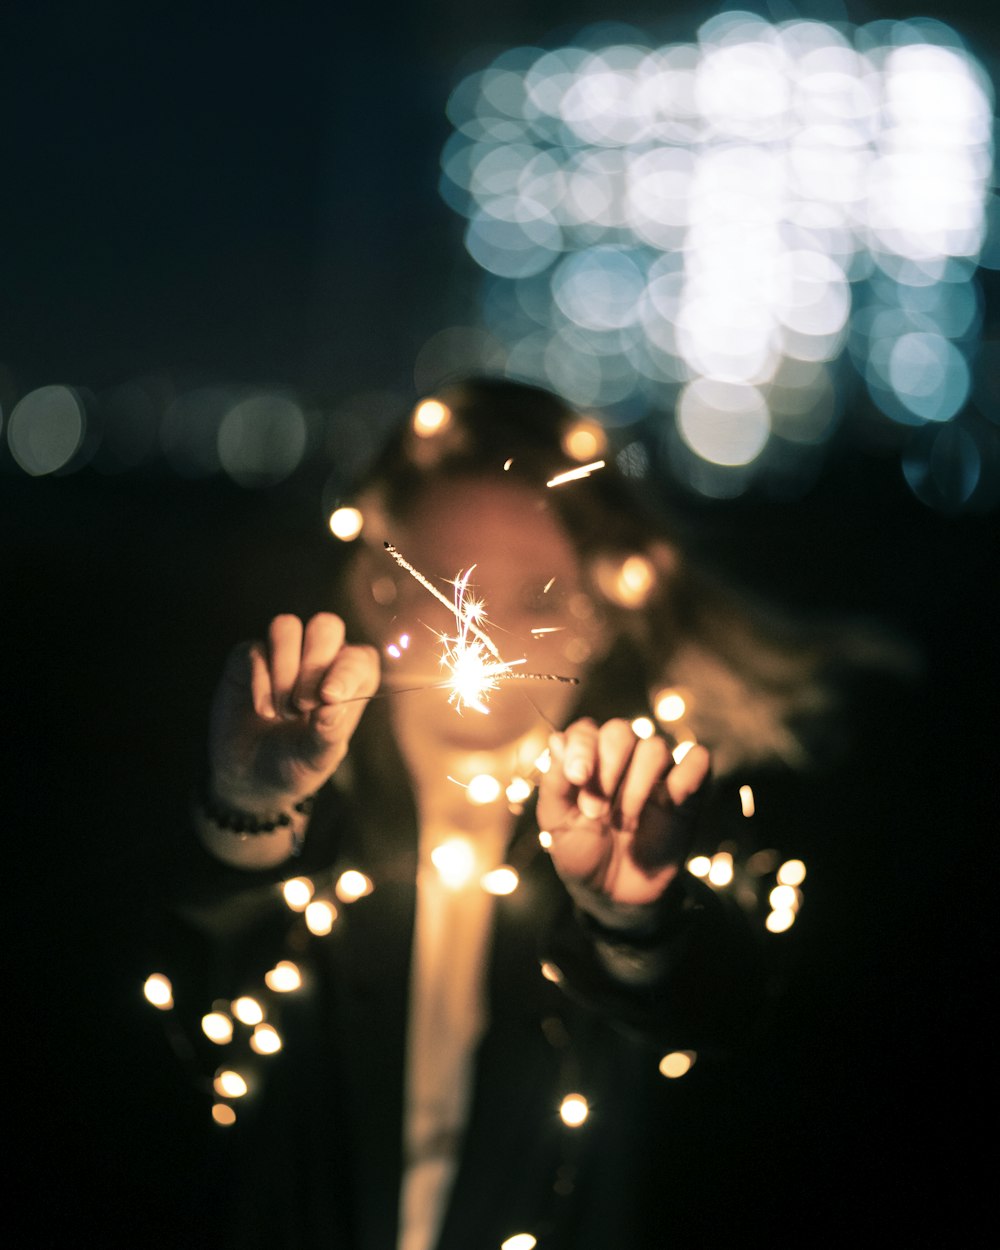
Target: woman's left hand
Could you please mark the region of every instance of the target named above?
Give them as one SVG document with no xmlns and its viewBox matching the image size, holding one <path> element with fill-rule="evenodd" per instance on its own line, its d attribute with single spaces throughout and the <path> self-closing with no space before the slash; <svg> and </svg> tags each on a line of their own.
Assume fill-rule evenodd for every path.
<svg viewBox="0 0 1000 1250">
<path fill-rule="evenodd" d="M 576 894 L 581 887 L 605 903 L 629 906 L 656 903 L 683 864 L 691 845 L 697 799 L 711 768 L 707 749 L 697 744 L 675 765 L 669 746 L 662 738 L 638 739 L 627 720 L 613 719 L 598 727 L 594 721 L 585 717 L 550 739 L 552 764 L 539 783 L 537 814 L 540 828 L 552 834 L 551 857 L 562 880 Z"/>
</svg>

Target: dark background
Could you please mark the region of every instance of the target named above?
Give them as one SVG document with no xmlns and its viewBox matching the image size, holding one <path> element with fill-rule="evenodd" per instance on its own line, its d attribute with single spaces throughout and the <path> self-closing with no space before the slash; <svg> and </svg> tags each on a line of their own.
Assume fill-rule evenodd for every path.
<svg viewBox="0 0 1000 1250">
<path fill-rule="evenodd" d="M 442 107 L 456 80 L 507 44 L 530 42 L 611 14 L 600 4 L 504 2 L 487 15 L 462 4 L 405 5 L 9 5 L 0 21 L 6 68 L 0 82 L 0 395 L 5 413 L 31 388 L 59 382 L 98 392 L 138 376 L 284 386 L 329 407 L 364 389 L 413 400 L 412 362 L 429 335 L 472 316 L 475 279 L 458 220 L 436 196 L 437 155 L 449 129 Z M 864 435 L 864 413 L 847 421 L 819 483 L 798 502 L 674 500 L 690 531 L 723 568 L 795 610 L 871 616 L 903 632 L 923 654 L 923 678 L 905 690 L 874 683 L 859 702 L 854 750 L 836 774 L 802 786 L 782 812 L 759 815 L 810 868 L 803 918 L 786 938 L 797 971 L 784 1020 L 771 1045 L 710 1076 L 695 1071 L 677 1086 L 677 1135 L 658 1162 L 681 1246 L 875 1231 L 936 1245 L 977 1202 L 985 1172 L 975 1129 L 988 1124 L 986 932 L 994 903 L 986 813 L 994 776 L 996 513 L 946 517 L 919 504 L 904 484 L 896 456 Z M 249 492 L 220 477 L 186 481 L 157 462 L 120 476 L 88 468 L 33 480 L 21 473 L 0 450 L 0 504 L 8 886 L 7 1021 L 18 1044 L 8 1065 L 9 1151 L 42 1195 L 31 1207 L 34 1245 L 69 1220 L 129 1243 L 173 1244 L 203 1196 L 210 1132 L 205 1099 L 181 1080 L 140 984 L 157 963 L 147 923 L 163 864 L 185 829 L 188 793 L 201 768 L 206 705 L 224 651 L 280 609 L 311 611 L 325 600 L 322 569 L 331 556 L 318 504 L 323 471 L 308 467 L 283 486 Z M 984 5 L 933 6 L 993 66 L 998 44 Z M 688 38 L 706 9 L 683 7 L 669 16 L 642 6 L 614 15 Z M 850 18 L 911 15 L 907 5 L 850 8 Z M 985 333 L 997 333 L 994 298 Z"/>
</svg>

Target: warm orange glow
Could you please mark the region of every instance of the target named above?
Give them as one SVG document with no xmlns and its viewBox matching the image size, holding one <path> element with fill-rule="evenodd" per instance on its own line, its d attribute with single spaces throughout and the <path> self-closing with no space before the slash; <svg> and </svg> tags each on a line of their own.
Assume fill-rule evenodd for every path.
<svg viewBox="0 0 1000 1250">
<path fill-rule="evenodd" d="M 674 722 L 680 720 L 684 715 L 687 709 L 685 700 L 676 690 L 666 689 L 659 692 L 654 698 L 654 711 L 657 718 L 664 722 Z"/>
<path fill-rule="evenodd" d="M 558 985 L 562 980 L 562 974 L 560 969 L 555 965 L 549 962 L 542 962 L 541 967 L 542 975 L 548 980 Z"/>
<path fill-rule="evenodd" d="M 431 853 L 431 860 L 445 886 L 453 890 L 458 890 L 468 884 L 472 877 L 476 867 L 474 850 L 469 841 L 460 837 L 455 837 L 435 847 Z"/>
<path fill-rule="evenodd" d="M 214 1089 L 220 1096 L 228 1098 L 236 1098 L 243 1097 L 249 1090 L 245 1079 L 240 1073 L 229 1069 L 223 1069 L 218 1072 L 213 1082 Z"/>
<path fill-rule="evenodd" d="M 146 998 L 152 1005 L 161 1010 L 167 1010 L 173 1007 L 172 986 L 170 981 L 165 975 L 156 973 L 149 976 L 144 984 L 143 991 Z"/>
<path fill-rule="evenodd" d="M 712 861 L 706 856 L 695 856 L 688 862 L 687 867 L 689 872 L 696 877 L 700 878 L 704 878 L 708 876 L 712 866 Z"/>
<path fill-rule="evenodd" d="M 533 788 L 530 782 L 523 778 L 515 776 L 507 787 L 505 792 L 507 800 L 511 803 L 522 803 L 530 797 Z"/>
<path fill-rule="evenodd" d="M 483 875 L 481 881 L 482 889 L 491 894 L 500 896 L 512 894 L 519 884 L 519 878 L 517 872 L 509 866 L 501 866 Z"/>
<path fill-rule="evenodd" d="M 450 424 L 452 417 L 451 411 L 440 401 L 429 399 L 418 404 L 413 413 L 412 420 L 412 427 L 415 434 L 422 438 L 429 438 L 443 431 Z"/>
<path fill-rule="evenodd" d="M 558 474 L 546 482 L 546 486 L 550 488 L 559 486 L 563 484 L 588 477 L 592 473 L 604 467 L 606 462 L 602 460 L 598 460 Z"/>
<path fill-rule="evenodd" d="M 345 903 L 351 903 L 371 893 L 374 888 L 371 879 L 364 874 L 356 870 L 347 870 L 340 875 L 335 886 L 335 893 L 340 900 Z"/>
<path fill-rule="evenodd" d="M 576 1093 L 565 1096 L 560 1106 L 560 1116 L 564 1124 L 570 1127 L 578 1127 L 584 1123 L 589 1114 L 589 1106 L 586 1099 L 581 1095 Z"/>
<path fill-rule="evenodd" d="M 502 792 L 502 786 L 497 778 L 489 774 L 484 774 L 475 775 L 466 786 L 466 793 L 471 803 L 478 805 L 486 805 L 496 801 Z"/>
<path fill-rule="evenodd" d="M 696 1057 L 696 1053 L 692 1051 L 675 1051 L 664 1055 L 659 1064 L 659 1070 L 662 1075 L 671 1079 L 676 1079 L 686 1074 L 694 1064 Z"/>
<path fill-rule="evenodd" d="M 308 905 L 305 911 L 305 921 L 308 929 L 314 936 L 326 936 L 331 932 L 338 913 L 333 904 L 325 900 L 315 900 Z"/>
<path fill-rule="evenodd" d="M 297 965 L 290 961 L 283 960 L 265 974 L 264 980 L 268 988 L 277 993 L 287 993 L 296 991 L 301 987 L 302 983 L 301 973 Z"/>
<path fill-rule="evenodd" d="M 712 857 L 710 869 L 708 875 L 708 879 L 711 884 L 719 887 L 728 885 L 733 880 L 733 856 L 728 852 L 719 852 Z"/>
<path fill-rule="evenodd" d="M 256 1027 L 250 1041 L 251 1048 L 260 1055 L 268 1055 L 277 1053 L 282 1047 L 282 1039 L 276 1030 L 269 1024 L 261 1024 Z"/>
<path fill-rule="evenodd" d="M 214 1103 L 212 1109 L 212 1117 L 215 1123 L 225 1127 L 232 1126 L 236 1120 L 236 1115 L 234 1109 L 226 1103 Z"/>
<path fill-rule="evenodd" d="M 551 767 L 551 753 L 549 748 L 545 748 L 535 760 L 535 766 L 538 771 L 543 774 L 547 774 Z"/>
<path fill-rule="evenodd" d="M 631 727 L 636 736 L 641 739 L 649 739 L 653 737 L 655 733 L 655 727 L 652 721 L 647 717 L 642 716 L 635 719 L 631 722 Z"/>
<path fill-rule="evenodd" d="M 794 910 L 790 908 L 772 911 L 765 920 L 765 925 L 768 931 L 774 933 L 782 933 L 791 927 L 795 920 L 796 914 Z"/>
<path fill-rule="evenodd" d="M 800 886 L 806 877 L 806 867 L 803 861 L 796 859 L 784 862 L 779 868 L 777 874 L 777 880 L 780 885 Z"/>
<path fill-rule="evenodd" d="M 338 507 L 331 515 L 329 519 L 329 527 L 333 536 L 343 541 L 350 541 L 358 537 L 362 530 L 364 522 L 363 516 L 359 509 L 352 507 Z"/>
<path fill-rule="evenodd" d="M 582 463 L 604 454 L 607 450 L 607 437 L 603 428 L 597 421 L 582 419 L 569 428 L 562 437 L 561 443 L 564 453 L 575 461 Z"/>
<path fill-rule="evenodd" d="M 314 884 L 309 878 L 299 877 L 286 881 L 282 888 L 283 896 L 286 903 L 292 910 L 301 911 L 307 906 L 314 892 Z"/>
<path fill-rule="evenodd" d="M 233 1035 L 233 1023 L 227 1014 L 215 1011 L 202 1016 L 201 1025 L 203 1033 L 213 1042 L 220 1045 L 229 1043 Z"/>
<path fill-rule="evenodd" d="M 539 832 L 538 839 L 540 846 L 545 850 L 550 850 L 552 846 L 553 840 L 551 833 L 543 830 Z"/>
<path fill-rule="evenodd" d="M 742 785 L 739 790 L 742 813 L 744 817 L 752 817 L 755 813 L 755 802 L 752 788 L 748 785 Z"/>
</svg>

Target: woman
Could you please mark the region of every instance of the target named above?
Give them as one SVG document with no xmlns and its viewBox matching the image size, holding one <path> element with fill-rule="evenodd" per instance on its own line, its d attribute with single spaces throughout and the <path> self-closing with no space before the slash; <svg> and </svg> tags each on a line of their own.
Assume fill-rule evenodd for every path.
<svg viewBox="0 0 1000 1250">
<path fill-rule="evenodd" d="M 285 1008 L 285 1054 L 258 1065 L 264 1086 L 238 1126 L 245 1239 L 284 1245 L 312 1244 L 320 1229 L 333 1245 L 412 1249 L 494 1247 L 522 1232 L 546 1248 L 659 1245 L 649 1150 L 661 1133 L 658 1064 L 666 1052 L 720 1047 L 747 1021 L 757 994 L 753 945 L 735 908 L 684 871 L 711 767 L 706 737 L 724 768 L 802 750 L 792 724 L 824 701 L 819 672 L 829 650 L 772 642 L 741 606 L 702 583 L 612 465 L 552 485 L 560 470 L 601 458 L 603 433 L 546 393 L 509 383 L 481 381 L 453 387 L 419 408 L 355 498 L 364 524 L 341 579 L 340 613 L 275 617 L 265 638 L 233 652 L 213 704 L 209 780 L 197 816 L 202 845 L 229 870 L 229 896 L 216 913 L 228 929 L 228 994 L 251 986 L 253 959 L 309 948 L 310 995 Z M 302 877 L 330 900 L 345 868 L 364 873 L 327 937 L 311 937 L 247 872 Z M 673 688 L 687 753 L 631 724 L 666 683 Z M 465 654 L 504 669 L 484 696 L 448 685 L 451 666 Z M 451 611 L 418 578 L 459 597 Z"/>
</svg>

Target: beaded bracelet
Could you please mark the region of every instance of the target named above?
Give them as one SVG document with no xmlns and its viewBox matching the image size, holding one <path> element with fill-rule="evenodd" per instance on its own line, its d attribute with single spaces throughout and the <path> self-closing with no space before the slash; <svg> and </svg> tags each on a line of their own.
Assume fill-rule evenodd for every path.
<svg viewBox="0 0 1000 1250">
<path fill-rule="evenodd" d="M 281 812 L 272 818 L 262 818 L 229 806 L 222 805 L 215 800 L 207 786 L 199 793 L 198 802 L 202 811 L 218 828 L 243 836 L 274 833 L 277 829 L 291 826 L 296 815 L 310 817 L 317 795 L 309 795 L 293 805 L 292 812 Z"/>
</svg>

